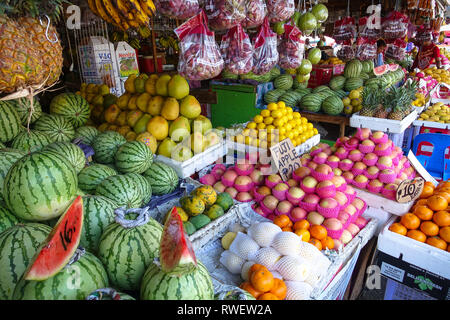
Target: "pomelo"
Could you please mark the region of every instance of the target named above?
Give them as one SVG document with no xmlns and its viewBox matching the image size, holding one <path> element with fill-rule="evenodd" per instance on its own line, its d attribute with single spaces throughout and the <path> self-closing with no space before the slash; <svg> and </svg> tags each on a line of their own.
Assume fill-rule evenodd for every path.
<svg viewBox="0 0 450 320">
<path fill-rule="evenodd" d="M 179 75 L 174 75 L 170 80 L 168 83 L 168 95 L 178 100 L 180 100 L 184 98 L 188 95 L 189 95 L 189 85 L 185 78 Z"/>
<path fill-rule="evenodd" d="M 168 96 L 168 84 L 171 79 L 171 76 L 167 74 L 163 74 L 156 82 L 156 94 L 162 96 Z"/>
<path fill-rule="evenodd" d="M 197 99 L 193 96 L 191 95 L 187 95 L 181 102 L 180 107 L 180 111 L 181 115 L 182 115 L 189 119 L 194 119 L 198 117 L 201 113 L 201 108 L 200 104 Z"/>
</svg>

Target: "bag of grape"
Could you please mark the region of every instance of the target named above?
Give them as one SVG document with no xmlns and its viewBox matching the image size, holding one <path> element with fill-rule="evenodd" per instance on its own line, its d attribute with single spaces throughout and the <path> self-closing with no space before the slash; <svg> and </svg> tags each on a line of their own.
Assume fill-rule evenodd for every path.
<svg viewBox="0 0 450 320">
<path fill-rule="evenodd" d="M 408 22 L 409 20 L 407 16 L 397 11 L 393 11 L 385 17 L 382 21 L 382 26 L 381 24 L 382 31 L 382 35 L 385 40 L 390 40 L 403 38 L 407 35 L 408 27 Z"/>
<path fill-rule="evenodd" d="M 356 45 L 357 45 L 356 50 L 356 58 L 363 61 L 366 60 L 372 60 L 376 58 L 377 50 L 377 46 L 376 39 L 374 38 L 358 37 Z"/>
<path fill-rule="evenodd" d="M 279 57 L 279 66 L 285 69 L 295 69 L 299 67 L 303 59 L 304 51 L 305 49 L 303 40 L 301 40 L 301 32 L 296 26 L 288 25 L 284 25 L 285 31 L 278 47 Z"/>
<path fill-rule="evenodd" d="M 402 39 L 396 39 L 394 40 L 387 40 L 387 46 L 385 54 L 385 57 L 390 59 L 399 61 L 404 59 L 405 57 L 406 52 L 406 47 L 407 43 Z"/>
<path fill-rule="evenodd" d="M 229 29 L 243 22 L 245 18 L 245 0 L 206 0 L 206 4 L 205 9 L 208 19 L 210 27 L 214 30 L 224 30 Z"/>
<path fill-rule="evenodd" d="M 270 27 L 268 18 L 266 17 L 263 22 L 258 33 L 254 39 L 253 44 L 254 51 L 253 55 L 254 59 L 253 66 L 253 73 L 259 75 L 264 74 L 270 71 L 278 62 L 279 58 L 279 54 L 277 50 L 277 34 L 273 32 Z"/>
<path fill-rule="evenodd" d="M 422 42 L 431 41 L 433 40 L 433 34 L 432 30 L 429 26 L 425 25 L 420 25 L 416 30 L 416 34 L 414 40 L 417 45 L 420 45 Z"/>
<path fill-rule="evenodd" d="M 353 47 L 350 40 L 345 40 L 347 41 L 341 41 L 341 48 L 337 51 L 336 55 L 340 60 L 345 61 L 349 61 L 355 58 L 356 52 L 356 51 Z"/>
<path fill-rule="evenodd" d="M 198 0 L 157 0 L 155 4 L 157 11 L 168 17 L 175 19 L 179 19 L 184 20 L 192 17 L 199 12 L 200 9 Z"/>
<path fill-rule="evenodd" d="M 267 0 L 267 7 L 268 15 L 270 23 L 274 23 L 281 22 L 287 20 L 293 16 L 295 11 L 295 4 L 294 0 Z"/>
<path fill-rule="evenodd" d="M 348 16 L 334 22 L 333 38 L 335 39 L 338 44 L 342 44 L 346 41 L 350 41 L 356 37 L 356 32 L 355 19 L 352 17 Z"/>
<path fill-rule="evenodd" d="M 237 75 L 249 73 L 252 69 L 253 65 L 253 48 L 249 36 L 244 31 L 241 25 L 239 23 L 238 25 L 230 29 L 222 38 L 220 49 L 224 60 L 225 68 L 224 70 Z"/>
<path fill-rule="evenodd" d="M 375 18 L 367 17 L 361 17 L 359 20 L 359 36 L 362 37 L 370 39 L 379 39 L 381 35 L 381 25 L 376 23 L 372 20 Z"/>
<path fill-rule="evenodd" d="M 245 0 L 245 7 L 246 17 L 242 23 L 243 28 L 256 28 L 262 24 L 267 14 L 267 8 L 266 4 L 264 0 Z"/>
<path fill-rule="evenodd" d="M 214 32 L 209 30 L 205 13 L 202 9 L 200 13 L 191 18 L 174 30 L 180 41 L 180 53 L 178 67 L 178 72 L 184 77 L 190 80 L 204 80 L 213 78 L 219 75 L 223 68 L 224 62 L 214 38 Z"/>
</svg>

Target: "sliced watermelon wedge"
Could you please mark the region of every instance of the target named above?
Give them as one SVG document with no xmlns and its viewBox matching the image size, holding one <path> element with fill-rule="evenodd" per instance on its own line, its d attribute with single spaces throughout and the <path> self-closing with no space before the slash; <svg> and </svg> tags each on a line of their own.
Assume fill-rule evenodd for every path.
<svg viewBox="0 0 450 320">
<path fill-rule="evenodd" d="M 373 73 L 378 77 L 385 74 L 385 73 L 389 71 L 389 66 L 387 65 L 383 65 L 376 67 L 373 69 Z"/>
<path fill-rule="evenodd" d="M 399 65 L 397 64 L 389 64 L 389 70 L 392 71 L 396 71 L 399 67 Z"/>
<path fill-rule="evenodd" d="M 83 204 L 82 197 L 78 196 L 61 217 L 47 238 L 43 243 L 34 258 L 23 277 L 26 280 L 45 280 L 57 274 L 68 263 L 78 247 L 81 237 L 81 232 L 83 224 Z"/>
<path fill-rule="evenodd" d="M 165 223 L 162 235 L 160 249 L 160 261 L 162 270 L 166 273 L 179 275 L 191 272 L 196 269 L 197 265 L 196 257 L 191 243 L 183 227 L 183 223 L 180 216 L 177 211 L 176 207 L 173 207 Z"/>
</svg>

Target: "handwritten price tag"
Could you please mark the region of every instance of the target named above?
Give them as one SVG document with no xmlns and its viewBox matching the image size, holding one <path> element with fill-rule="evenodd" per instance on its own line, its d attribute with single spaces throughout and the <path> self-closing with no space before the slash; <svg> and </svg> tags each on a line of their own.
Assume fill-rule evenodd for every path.
<svg viewBox="0 0 450 320">
<path fill-rule="evenodd" d="M 401 203 L 405 203 L 410 202 L 415 200 L 419 197 L 423 190 L 425 181 L 424 179 L 419 177 L 413 180 L 405 180 L 401 183 L 400 184 L 397 189 L 396 198 L 397 202 Z"/>
<path fill-rule="evenodd" d="M 297 153 L 290 139 L 288 138 L 270 148 L 272 158 L 283 180 L 286 181 L 292 176 L 292 172 L 301 166 L 300 156 Z"/>
</svg>

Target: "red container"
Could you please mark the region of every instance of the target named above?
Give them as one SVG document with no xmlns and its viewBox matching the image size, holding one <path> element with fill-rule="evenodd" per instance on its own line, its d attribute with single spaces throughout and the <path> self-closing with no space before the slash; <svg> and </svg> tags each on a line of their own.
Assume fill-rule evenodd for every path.
<svg viewBox="0 0 450 320">
<path fill-rule="evenodd" d="M 314 64 L 312 70 L 310 74 L 310 78 L 308 82 L 308 87 L 310 88 L 314 88 L 318 86 L 328 84 L 330 81 L 333 75 L 333 67 L 331 66 L 315 65 Z"/>
<path fill-rule="evenodd" d="M 419 134 L 426 133 L 435 133 L 446 134 L 450 134 L 450 130 L 443 128 L 435 128 L 423 126 L 422 127 L 421 125 Z"/>
<path fill-rule="evenodd" d="M 163 55 L 157 55 L 157 71 L 155 71 L 154 61 L 153 56 L 149 56 L 139 57 L 139 64 L 141 72 L 146 73 L 153 73 L 157 72 L 158 73 L 162 73 L 163 71 L 164 58 Z"/>
</svg>

